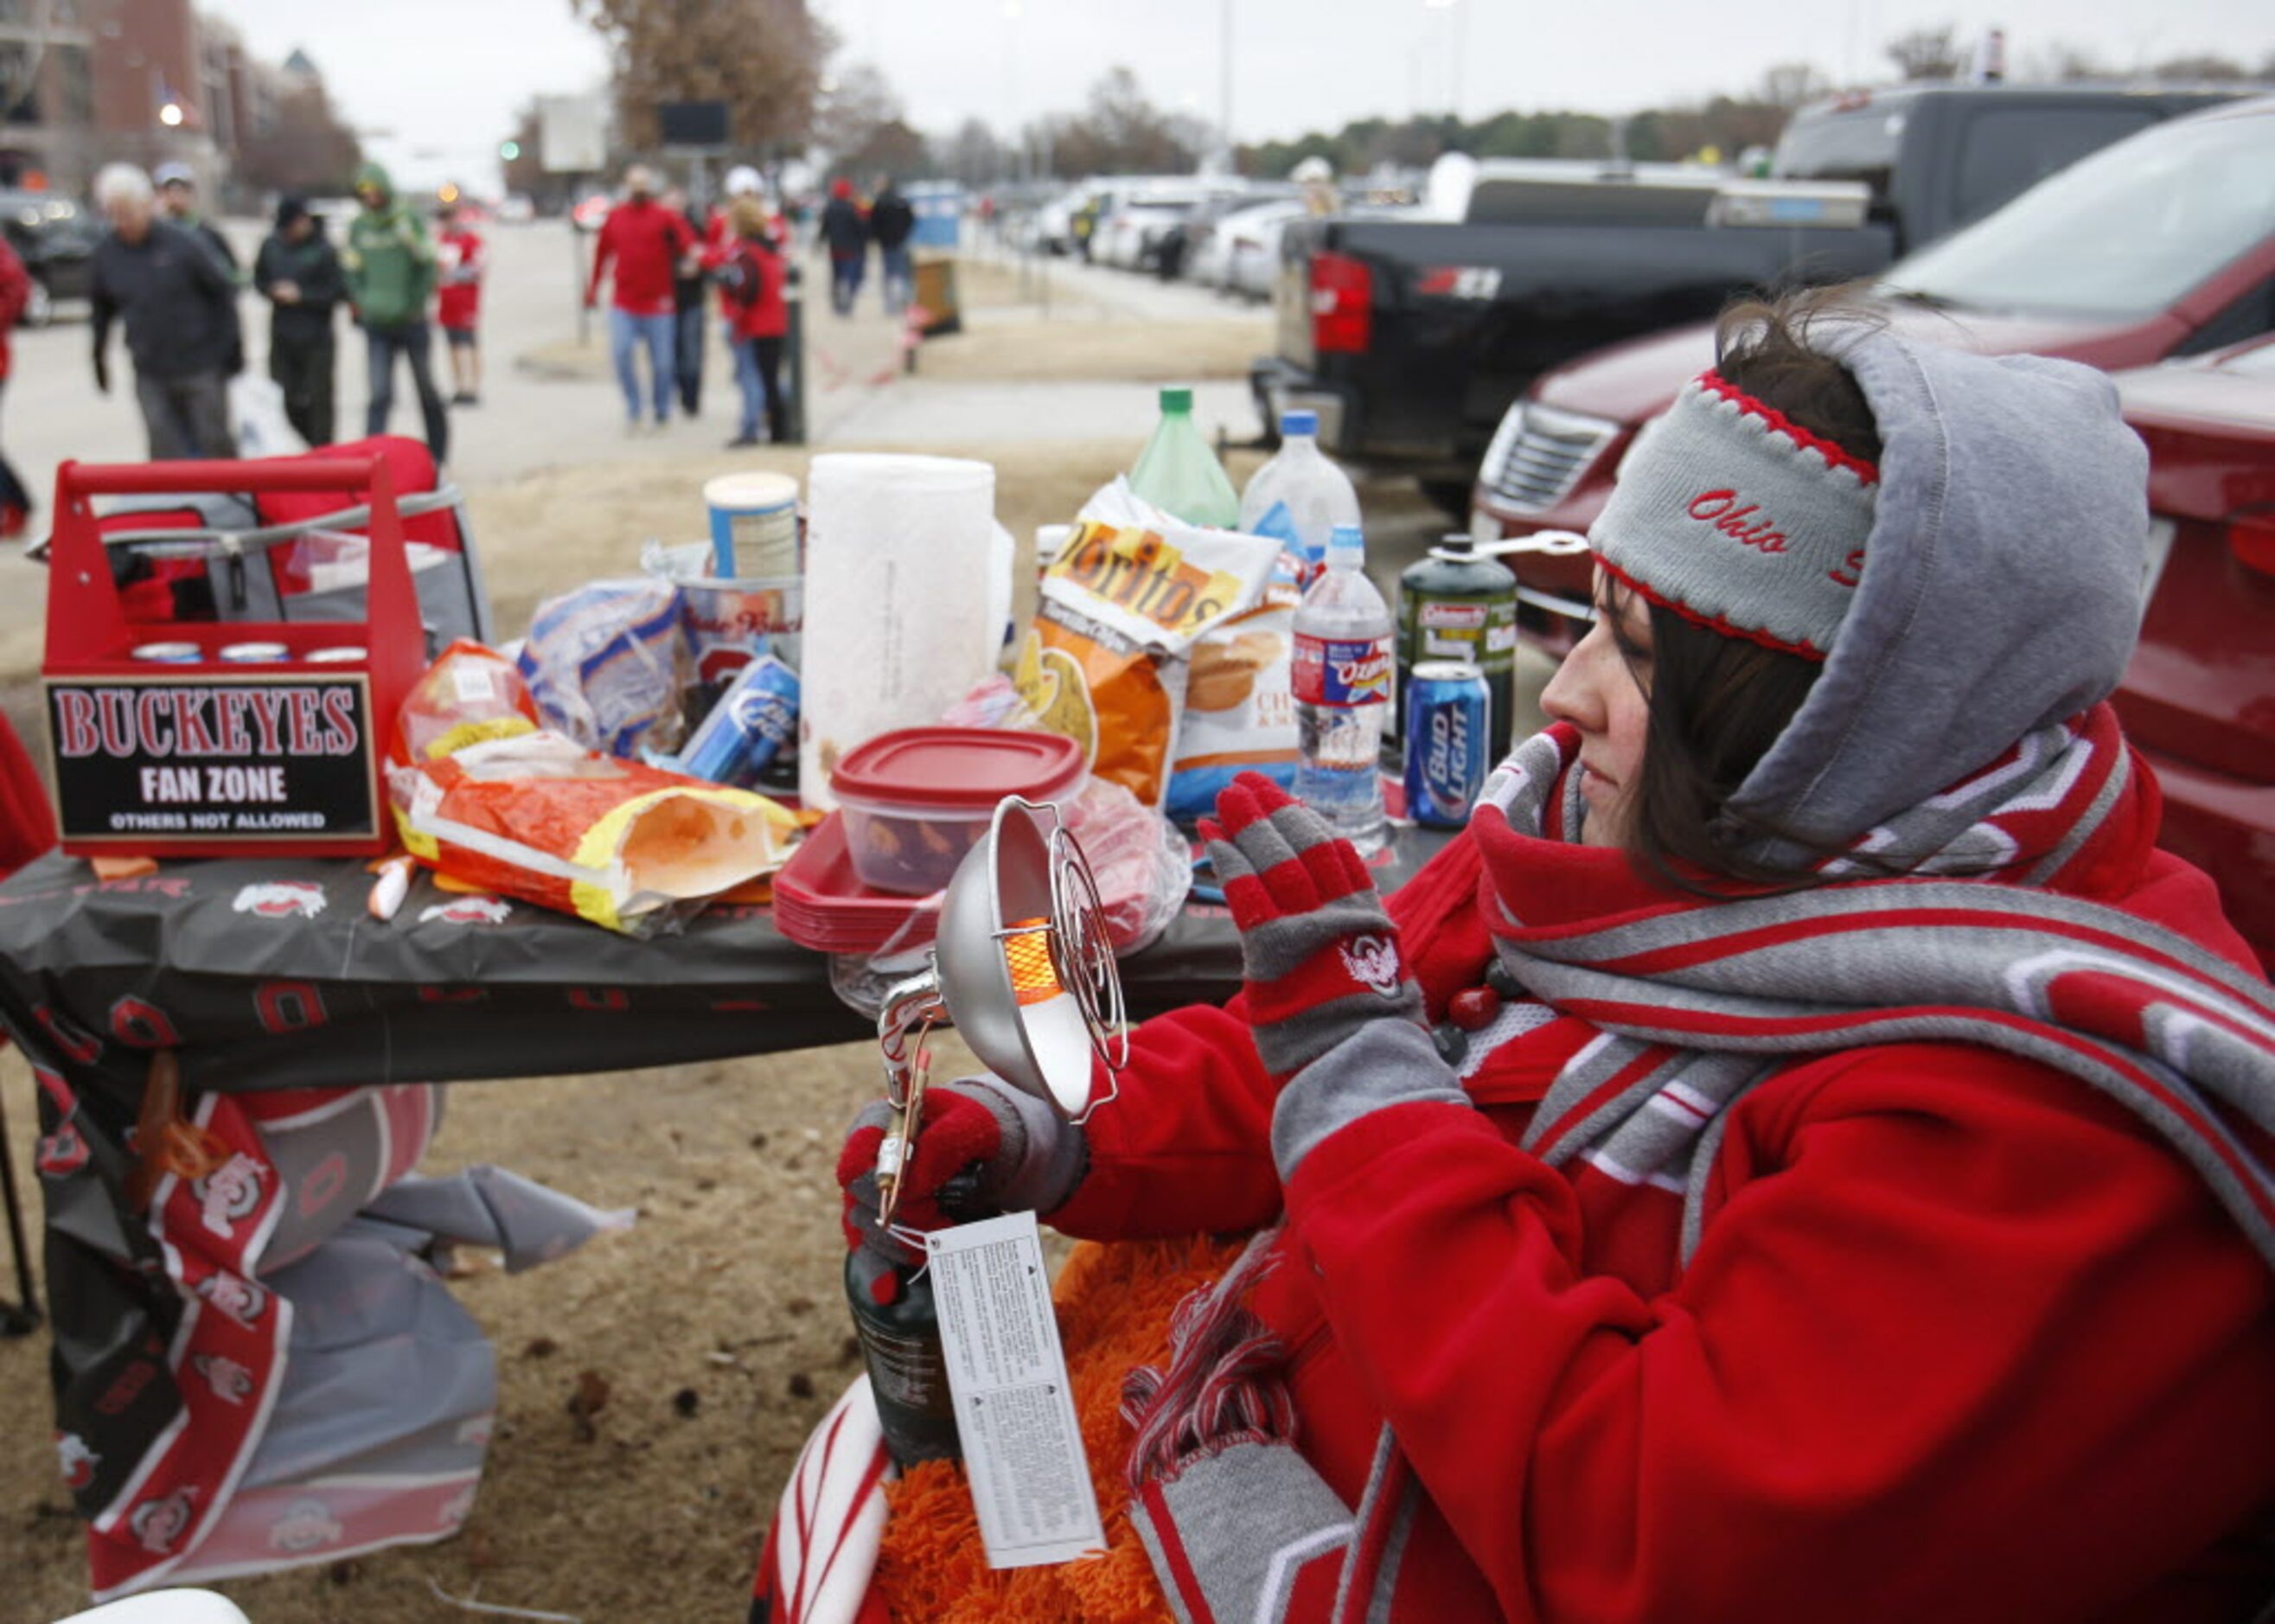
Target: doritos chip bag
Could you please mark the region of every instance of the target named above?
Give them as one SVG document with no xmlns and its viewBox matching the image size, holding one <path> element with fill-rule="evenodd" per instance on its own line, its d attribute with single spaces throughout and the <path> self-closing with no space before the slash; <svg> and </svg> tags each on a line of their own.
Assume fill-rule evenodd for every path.
<svg viewBox="0 0 2275 1624">
<path fill-rule="evenodd" d="M 797 827 L 795 816 L 766 797 L 599 754 L 561 735 L 537 729 L 472 744 L 440 759 L 389 768 L 404 845 L 418 860 L 452 879 L 572 914 L 627 934 L 646 935 L 701 902 L 776 869 L 787 857 Z"/>
<path fill-rule="evenodd" d="M 1082 743 L 1094 774 L 1128 788 L 1149 809 L 1161 805 L 1185 704 L 1190 651 L 1205 632 L 1258 604 L 1280 545 L 1260 538 L 1185 525 L 1143 502 L 1119 479 L 1085 506 L 1081 523 L 1044 577 L 1039 612 L 1017 659 L 1013 681 L 1044 727 Z"/>
</svg>

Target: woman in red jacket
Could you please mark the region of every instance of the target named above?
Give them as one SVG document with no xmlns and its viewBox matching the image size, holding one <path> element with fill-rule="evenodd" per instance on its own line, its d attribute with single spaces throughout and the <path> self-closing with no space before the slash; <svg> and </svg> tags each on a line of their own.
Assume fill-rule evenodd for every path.
<svg viewBox="0 0 2275 1624">
<path fill-rule="evenodd" d="M 943 1468 L 920 1467 L 896 1489 L 871 1602 L 913 1616 L 1164 1616 L 1193 1620 L 2249 1619 L 2275 1591 L 2274 998 L 2202 873 L 2156 849 L 2158 791 L 2105 703 L 2131 651 L 2141 587 L 2146 458 L 2098 373 L 2037 358 L 1986 359 L 1911 343 L 1851 315 L 1754 307 L 1725 322 L 1719 360 L 1640 441 L 1595 531 L 1599 618 L 1543 695 L 1553 721 L 1495 772 L 1466 832 L 1385 907 L 1357 857 L 1312 815 L 1252 777 L 1226 792 L 1211 849 L 1243 941 L 1245 993 L 1140 1028 L 1117 1099 L 1078 1129 L 991 1078 L 933 1089 L 897 1221 L 919 1227 L 1023 1206 L 1126 1255 L 1152 1237 L 1258 1232 L 1128 1386 L 1128 1424 L 1089 1432 L 1093 1462 L 1120 1483 L 1106 1560 L 1016 1577 L 981 1567 Z M 849 1235 L 888 1257 L 871 1201 L 878 1117 L 867 1114 L 845 1151 Z M 1100 1267 L 1078 1252 L 1060 1292 L 1078 1390 Z M 1130 1552 L 1141 1542 L 1159 1591 L 1133 1598 Z"/>
<path fill-rule="evenodd" d="M 779 376 L 788 324 L 784 262 L 769 236 L 769 222 L 763 203 L 755 196 L 737 195 L 727 210 L 731 238 L 717 251 L 707 254 L 707 268 L 720 290 L 720 304 L 743 403 L 737 435 L 728 442 L 728 449 L 760 445 L 758 427 L 762 406 L 769 441 L 779 442 L 788 435 L 788 425 Z"/>
</svg>

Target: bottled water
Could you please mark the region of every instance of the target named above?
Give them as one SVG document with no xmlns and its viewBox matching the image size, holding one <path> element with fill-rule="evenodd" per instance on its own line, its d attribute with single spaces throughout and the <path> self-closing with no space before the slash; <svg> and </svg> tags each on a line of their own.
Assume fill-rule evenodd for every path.
<svg viewBox="0 0 2275 1624">
<path fill-rule="evenodd" d="M 1297 720 L 1299 756 L 1294 792 L 1363 853 L 1380 848 L 1387 835 L 1379 765 L 1380 742 L 1390 696 L 1393 658 L 1393 623 L 1384 600 L 1364 572 L 1364 537 L 1357 525 L 1336 525 L 1330 534 L 1325 571 L 1306 592 L 1295 614 L 1292 683 Z"/>
<path fill-rule="evenodd" d="M 1309 563 L 1318 564 L 1335 526 L 1360 525 L 1359 505 L 1350 480 L 1318 446 L 1316 413 L 1307 410 L 1289 410 L 1281 415 L 1281 449 L 1251 478 L 1241 498 L 1237 526 L 1245 533 L 1266 535 L 1300 548 Z"/>
</svg>

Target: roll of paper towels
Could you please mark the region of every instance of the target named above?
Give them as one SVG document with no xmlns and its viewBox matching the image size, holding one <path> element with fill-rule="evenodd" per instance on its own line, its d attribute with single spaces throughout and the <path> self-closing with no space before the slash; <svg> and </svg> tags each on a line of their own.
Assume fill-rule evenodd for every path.
<svg viewBox="0 0 2275 1624">
<path fill-rule="evenodd" d="M 832 453 L 814 457 L 810 466 L 800 728 L 800 794 L 805 805 L 827 811 L 835 806 L 828 784 L 832 768 L 845 753 L 883 731 L 935 723 L 942 711 L 994 668 L 990 653 L 1001 636 L 991 591 L 994 471 L 984 462 L 916 456 Z"/>
</svg>

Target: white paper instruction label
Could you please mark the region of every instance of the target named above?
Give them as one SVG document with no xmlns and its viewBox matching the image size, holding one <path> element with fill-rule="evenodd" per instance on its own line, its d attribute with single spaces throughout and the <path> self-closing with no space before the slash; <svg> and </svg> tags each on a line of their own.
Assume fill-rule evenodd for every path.
<svg viewBox="0 0 2275 1624">
<path fill-rule="evenodd" d="M 1034 1215 L 1024 1212 L 927 1234 L 929 1267 L 968 1480 L 990 1567 L 1000 1569 L 1057 1563 L 1106 1547 L 1101 1522 L 1074 1409 Z"/>
</svg>

